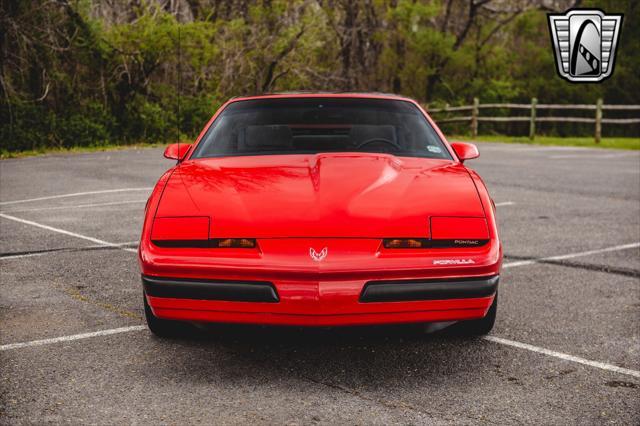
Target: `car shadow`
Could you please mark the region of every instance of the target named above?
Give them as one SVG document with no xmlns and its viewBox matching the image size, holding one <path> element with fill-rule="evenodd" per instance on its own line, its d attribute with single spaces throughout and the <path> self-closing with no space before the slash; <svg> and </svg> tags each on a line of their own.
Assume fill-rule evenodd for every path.
<svg viewBox="0 0 640 426">
<path fill-rule="evenodd" d="M 241 379 L 278 382 L 286 378 L 303 380 L 340 389 L 381 390 L 401 389 L 411 386 L 447 387 L 456 382 L 465 387 L 472 381 L 482 379 L 482 375 L 467 373 L 501 368 L 495 358 L 496 350 L 494 345 L 479 338 L 462 337 L 450 329 L 426 335 L 422 326 L 404 325 L 328 328 L 271 327 L 240 325 L 215 325 L 192 331 L 177 339 L 157 339 L 165 345 L 176 345 L 184 350 L 184 359 L 180 359 L 182 351 L 172 348 L 173 362 L 190 365 L 184 370 L 195 374 L 182 376 L 182 380 L 203 381 L 227 379 L 234 382 Z"/>
</svg>

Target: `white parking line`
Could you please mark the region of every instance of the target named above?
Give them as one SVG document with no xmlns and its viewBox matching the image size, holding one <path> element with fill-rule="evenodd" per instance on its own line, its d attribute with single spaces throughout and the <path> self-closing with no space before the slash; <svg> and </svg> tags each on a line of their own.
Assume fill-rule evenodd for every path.
<svg viewBox="0 0 640 426">
<path fill-rule="evenodd" d="M 0 351 L 4 351 L 28 347 L 39 346 L 62 342 L 66 342 L 101 336 L 104 336 L 122 333 L 143 330 L 148 327 L 141 325 L 131 326 L 86 333 L 39 340 L 9 344 L 1 345 L 0 347 Z"/>
<path fill-rule="evenodd" d="M 507 206 L 515 205 L 516 203 L 512 201 L 505 201 L 507 202 L 503 202 L 497 203 L 495 205 L 496 207 Z"/>
<path fill-rule="evenodd" d="M 121 192 L 144 191 L 149 191 L 153 189 L 152 187 L 141 187 L 139 188 L 126 188 L 106 190 L 92 191 L 64 194 L 49 196 L 27 199 L 8 201 L 0 202 L 0 205 L 7 205 L 30 202 L 36 201 L 47 200 L 79 196 L 88 195 L 98 194 L 115 193 Z"/>
<path fill-rule="evenodd" d="M 123 246 L 134 245 L 135 243 L 136 247 L 139 243 L 139 240 L 135 240 L 133 241 L 126 242 L 120 243 L 118 243 L 118 245 Z"/>
<path fill-rule="evenodd" d="M 555 256 L 546 257 L 535 259 L 511 262 L 502 265 L 502 269 L 509 268 L 530 265 L 546 261 L 553 261 L 562 260 L 597 254 L 628 249 L 636 248 L 640 247 L 640 242 L 614 246 L 601 249 L 592 250 Z"/>
<path fill-rule="evenodd" d="M 515 341 L 494 336 L 485 336 L 483 339 L 496 343 L 530 351 L 557 358 L 568 361 L 585 365 L 592 367 L 640 378 L 640 371 L 633 370 L 620 367 L 611 364 L 595 361 L 593 361 L 567 354 L 550 350 L 532 345 Z"/>
<path fill-rule="evenodd" d="M 640 371 L 633 370 L 602 362 L 589 360 L 579 357 L 516 341 L 495 336 L 485 336 L 484 340 L 499 344 L 517 348 L 580 364 L 599 369 L 640 378 Z M 102 336 L 105 336 L 129 332 L 145 330 L 147 327 L 143 325 L 138 325 L 79 334 L 39 340 L 0 345 L 0 351 L 5 351 L 37 346 L 73 341 Z"/>
<path fill-rule="evenodd" d="M 632 370 L 606 363 L 590 360 L 528 344 L 494 336 L 485 336 L 485 340 L 500 344 L 530 351 L 600 369 L 640 378 L 640 371 Z M 145 326 L 131 326 L 107 330 L 60 337 L 56 338 L 9 344 L 0 346 L 0 351 L 71 341 L 94 337 L 141 330 L 145 329 Z M 534 264 L 542 261 L 567 259 L 584 256 L 640 247 L 640 242 L 599 249 L 542 258 L 508 263 L 503 265 L 503 268 L 507 268 Z M 93 242 L 102 246 L 116 247 L 126 251 L 137 253 L 136 249 L 122 247 L 118 244 L 113 243 L 27 220 L 0 213 L 0 217 L 33 226 Z"/>
<path fill-rule="evenodd" d="M 1 213 L 13 213 L 35 211 L 58 210 L 62 209 L 79 208 L 86 208 L 108 206 L 112 206 L 130 204 L 137 204 L 144 203 L 148 200 L 144 199 L 142 200 L 134 200 L 115 202 L 95 203 L 91 204 L 87 204 L 67 205 L 50 207 L 34 208 L 25 209 L 5 210 Z"/>
<path fill-rule="evenodd" d="M 99 239 L 68 231 L 58 228 L 53 227 L 35 222 L 19 218 L 2 213 L 0 213 L 0 217 L 11 220 L 21 223 L 37 227 L 62 234 L 92 242 L 102 246 L 114 247 L 128 252 L 137 253 L 137 249 L 130 248 L 126 247 L 122 247 L 118 244 L 109 242 Z"/>
</svg>

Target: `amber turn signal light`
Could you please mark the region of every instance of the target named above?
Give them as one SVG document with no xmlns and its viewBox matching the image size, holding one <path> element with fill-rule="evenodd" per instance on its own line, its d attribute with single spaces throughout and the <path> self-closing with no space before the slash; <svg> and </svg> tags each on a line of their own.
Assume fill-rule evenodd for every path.
<svg viewBox="0 0 640 426">
<path fill-rule="evenodd" d="M 398 248 L 425 248 L 429 247 L 429 239 L 418 239 L 412 238 L 414 239 L 384 239 L 383 242 L 385 248 L 397 249 Z"/>
<path fill-rule="evenodd" d="M 211 246 L 221 248 L 254 248 L 256 245 L 256 239 L 238 238 L 227 238 L 225 239 L 215 239 L 211 240 Z"/>
</svg>

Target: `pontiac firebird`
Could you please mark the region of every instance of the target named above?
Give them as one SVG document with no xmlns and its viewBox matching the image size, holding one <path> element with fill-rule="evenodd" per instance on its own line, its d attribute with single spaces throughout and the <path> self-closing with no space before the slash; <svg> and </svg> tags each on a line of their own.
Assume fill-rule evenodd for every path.
<svg viewBox="0 0 640 426">
<path fill-rule="evenodd" d="M 182 322 L 206 322 L 306 326 L 335 326 L 410 323 L 454 322 L 462 332 L 475 335 L 488 333 L 494 326 L 502 251 L 495 220 L 495 206 L 478 174 L 462 163 L 479 155 L 475 145 L 448 141 L 424 109 L 413 100 L 393 95 L 369 94 L 318 94 L 269 95 L 231 99 L 216 112 L 193 144 L 170 144 L 163 155 L 178 162 L 159 179 L 147 203 L 139 250 L 146 318 L 150 330 L 161 337 L 174 334 Z"/>
</svg>

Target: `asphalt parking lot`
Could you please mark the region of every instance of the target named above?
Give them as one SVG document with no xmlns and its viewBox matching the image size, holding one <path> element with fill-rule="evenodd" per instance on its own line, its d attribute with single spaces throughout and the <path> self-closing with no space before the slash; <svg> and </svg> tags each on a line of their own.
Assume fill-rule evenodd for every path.
<svg viewBox="0 0 640 426">
<path fill-rule="evenodd" d="M 176 340 L 159 340 L 144 328 L 141 289 L 135 252 L 145 200 L 157 178 L 172 163 L 162 158 L 162 149 L 143 149 L 5 160 L 0 165 L 0 423 L 79 423 L 340 424 L 446 424 L 511 423 L 562 424 L 640 424 L 640 152 L 635 152 L 481 143 L 481 158 L 468 163 L 482 174 L 496 202 L 505 255 L 496 328 L 487 339 L 464 339 L 444 334 L 421 335 L 414 327 L 386 327 L 327 330 L 278 329 L 254 327 L 217 327 Z"/>
</svg>

